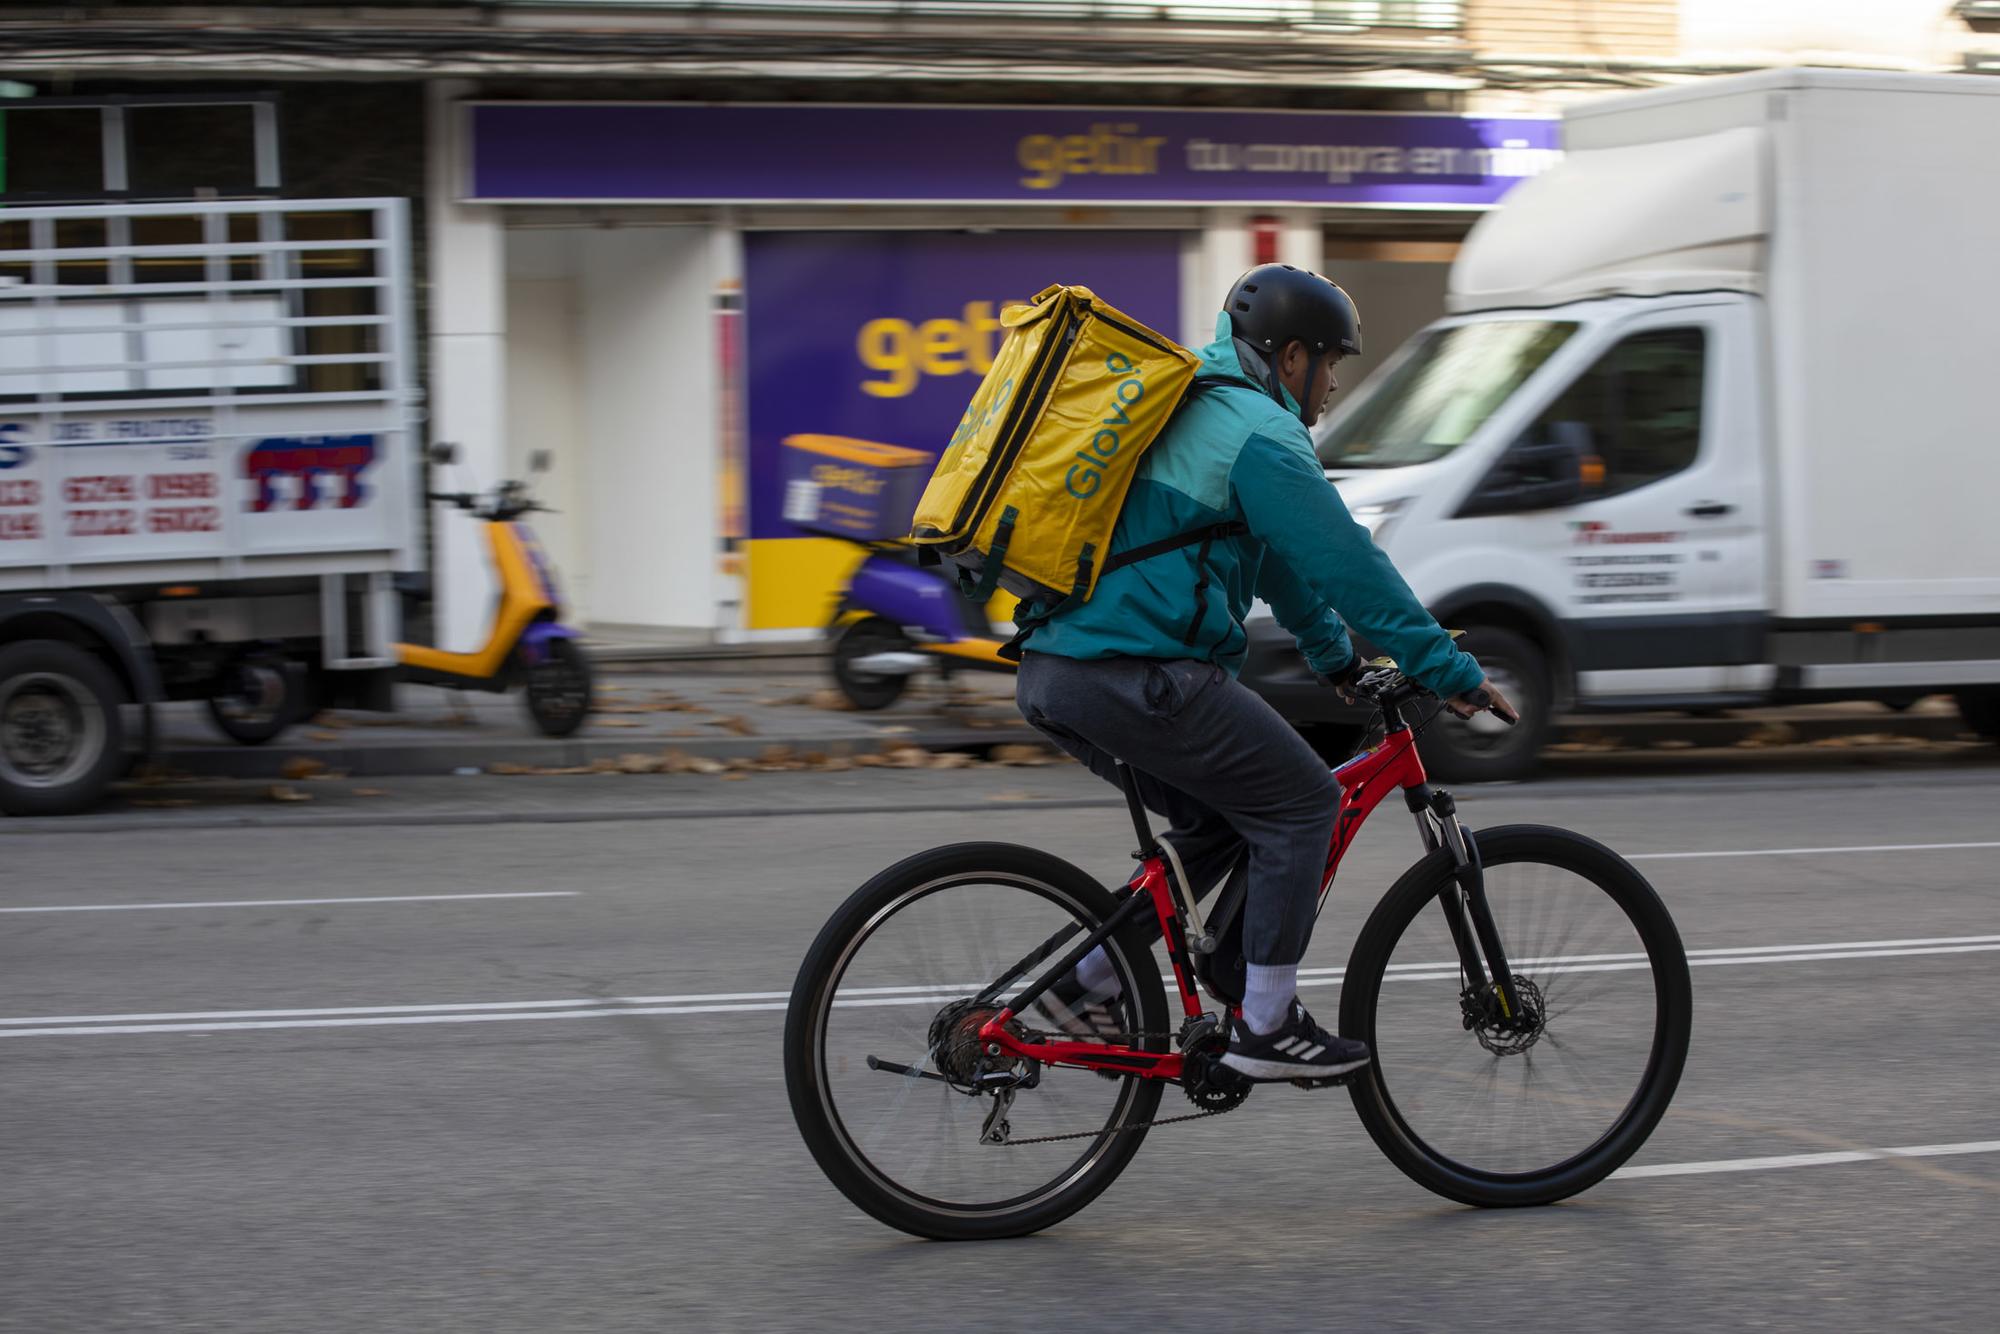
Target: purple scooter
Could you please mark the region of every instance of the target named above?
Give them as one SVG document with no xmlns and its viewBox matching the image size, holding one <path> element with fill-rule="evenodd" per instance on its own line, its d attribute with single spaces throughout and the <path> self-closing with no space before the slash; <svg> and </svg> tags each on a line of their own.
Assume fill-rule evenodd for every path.
<svg viewBox="0 0 2000 1334">
<path fill-rule="evenodd" d="M 844 696 L 859 710 L 886 708 L 902 695 L 911 676 L 934 664 L 947 679 L 958 669 L 1013 672 L 1015 664 L 998 656 L 1005 637 L 998 635 L 983 609 L 964 595 L 943 567 L 919 565 L 914 549 L 891 542 L 861 542 L 869 553 L 844 587 L 829 629 L 834 677 Z"/>
</svg>

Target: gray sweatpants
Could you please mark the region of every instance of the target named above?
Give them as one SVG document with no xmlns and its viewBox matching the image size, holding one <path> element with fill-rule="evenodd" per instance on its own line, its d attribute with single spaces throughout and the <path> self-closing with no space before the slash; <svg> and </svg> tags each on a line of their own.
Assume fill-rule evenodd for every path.
<svg viewBox="0 0 2000 1334">
<path fill-rule="evenodd" d="M 1212 662 L 1131 658 L 1080 660 L 1030 652 L 1023 656 L 1017 687 L 1017 705 L 1030 724 L 1114 785 L 1117 759 L 1133 768 L 1144 804 L 1170 821 L 1169 833 L 1198 892 L 1211 888 L 1248 844 L 1248 881 L 1243 936 L 1246 961 L 1261 965 L 1292 965 L 1301 960 L 1312 930 L 1339 793 L 1326 763 L 1265 701 Z"/>
</svg>

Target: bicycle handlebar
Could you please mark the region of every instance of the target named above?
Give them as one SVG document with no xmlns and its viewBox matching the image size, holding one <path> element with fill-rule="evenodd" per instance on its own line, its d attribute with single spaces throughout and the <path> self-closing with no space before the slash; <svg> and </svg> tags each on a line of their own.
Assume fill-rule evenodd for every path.
<svg viewBox="0 0 2000 1334">
<path fill-rule="evenodd" d="M 1438 698 L 1434 692 L 1404 673 L 1392 663 L 1384 661 L 1367 667 L 1344 686 L 1347 692 L 1386 711 L 1399 705 L 1417 700 Z M 1518 718 L 1511 719 L 1493 709 L 1491 693 L 1480 687 L 1459 696 L 1481 710 L 1489 711 L 1511 727 L 1518 723 Z"/>
</svg>

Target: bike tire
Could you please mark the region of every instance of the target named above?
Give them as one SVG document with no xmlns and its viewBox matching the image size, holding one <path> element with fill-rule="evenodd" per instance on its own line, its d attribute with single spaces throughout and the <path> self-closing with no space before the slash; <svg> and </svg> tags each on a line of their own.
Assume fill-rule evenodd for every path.
<svg viewBox="0 0 2000 1334">
<path fill-rule="evenodd" d="M 1372 912 L 1356 940 L 1343 981 L 1340 1032 L 1369 1044 L 1376 1058 L 1349 1088 L 1357 1113 L 1378 1147 L 1404 1174 L 1444 1198 L 1479 1207 L 1518 1207 L 1554 1203 L 1601 1182 L 1636 1153 L 1666 1112 L 1684 1067 L 1691 1034 L 1692 988 L 1685 951 L 1671 916 L 1653 888 L 1628 861 L 1583 835 L 1541 826 L 1510 826 L 1469 834 L 1491 881 L 1495 868 L 1531 864 L 1572 875 L 1606 894 L 1643 944 L 1644 961 L 1618 967 L 1652 974 L 1654 1006 L 1650 1047 L 1631 1097 L 1600 1135 L 1579 1151 L 1532 1171 L 1499 1171 L 1464 1162 L 1427 1141 L 1396 1101 L 1397 1053 L 1378 1044 L 1382 984 L 1397 943 L 1415 920 L 1455 883 L 1449 850 L 1434 851 L 1404 874 Z M 1525 954 L 1516 962 L 1504 928 L 1502 934 L 1517 976 L 1543 962 Z M 1581 971 L 1609 971 L 1602 964 Z"/>
<path fill-rule="evenodd" d="M 980 883 L 983 876 L 1044 895 L 1093 930 L 1118 906 L 1114 896 L 1079 868 L 1039 850 L 1001 843 L 969 843 L 942 847 L 907 858 L 869 880 L 835 912 L 806 955 L 790 998 L 783 1042 L 787 1089 L 794 1116 L 809 1151 L 830 1180 L 850 1201 L 877 1220 L 915 1236 L 936 1240 L 983 1240 L 1027 1235 L 1058 1223 L 1089 1204 L 1115 1180 L 1136 1153 L 1165 1088 L 1162 1081 L 1123 1076 L 1114 1119 L 1069 1173 L 1047 1190 L 1003 1208 L 960 1208 L 926 1197 L 889 1179 L 869 1161 L 838 1116 L 825 1067 L 824 1032 L 845 963 L 879 924 L 903 905 L 943 884 Z M 1133 1003 L 1141 1032 L 1164 1036 L 1170 1023 L 1160 972 L 1143 930 L 1146 916 L 1108 940 L 1108 951 Z M 1140 1045 L 1150 1050 L 1167 1047 L 1163 1037 Z"/>
</svg>

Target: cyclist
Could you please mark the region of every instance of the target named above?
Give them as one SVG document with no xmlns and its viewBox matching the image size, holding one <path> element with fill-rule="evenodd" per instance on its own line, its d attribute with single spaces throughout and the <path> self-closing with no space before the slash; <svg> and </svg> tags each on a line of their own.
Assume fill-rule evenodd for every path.
<svg viewBox="0 0 2000 1334">
<path fill-rule="evenodd" d="M 1251 1079 L 1322 1078 L 1358 1068 L 1370 1058 L 1365 1044 L 1337 1037 L 1316 1024 L 1295 996 L 1297 968 L 1312 930 L 1338 796 L 1327 766 L 1264 700 L 1235 680 L 1247 643 L 1242 623 L 1255 597 L 1267 602 L 1325 684 L 1350 682 L 1361 666 L 1341 617 L 1465 717 L 1479 711 L 1475 690 L 1511 720 L 1512 706 L 1428 613 L 1325 478 L 1308 435 L 1336 388 L 1335 364 L 1361 349 L 1357 312 L 1347 294 L 1325 277 L 1288 265 L 1253 267 L 1233 285 L 1198 374 L 1199 386 L 1141 462 L 1112 539 L 1111 555 L 1224 524 L 1236 529 L 1110 570 L 1087 602 L 1059 611 L 1037 630 L 1021 663 L 1017 702 L 1029 723 L 1110 782 L 1121 759 L 1135 772 L 1144 802 L 1171 822 L 1167 834 L 1197 894 L 1215 883 L 1248 845 L 1242 942 L 1247 968 L 1241 1012 L 1231 1023 L 1224 1063 Z M 1117 1030 L 1115 973 L 1100 948 L 1043 996 L 1044 1017 L 1072 1036 L 1098 1036 Z"/>
</svg>

